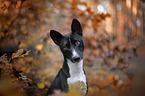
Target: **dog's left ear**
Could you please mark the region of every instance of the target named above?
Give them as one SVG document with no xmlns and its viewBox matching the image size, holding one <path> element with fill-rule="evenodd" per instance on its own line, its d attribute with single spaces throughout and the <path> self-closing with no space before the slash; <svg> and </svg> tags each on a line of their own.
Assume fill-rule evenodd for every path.
<svg viewBox="0 0 145 96">
<path fill-rule="evenodd" d="M 71 29 L 72 33 L 76 33 L 82 36 L 83 35 L 81 26 L 80 22 L 76 19 L 73 19 L 71 26 Z"/>
<path fill-rule="evenodd" d="M 54 42 L 55 44 L 59 45 L 60 44 L 61 40 L 63 37 L 63 35 L 58 32 L 54 30 L 51 30 L 50 32 L 50 36 Z"/>
</svg>

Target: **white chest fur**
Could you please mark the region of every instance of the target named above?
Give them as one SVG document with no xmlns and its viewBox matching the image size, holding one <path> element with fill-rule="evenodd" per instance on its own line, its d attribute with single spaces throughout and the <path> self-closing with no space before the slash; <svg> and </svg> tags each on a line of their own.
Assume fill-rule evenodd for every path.
<svg viewBox="0 0 145 96">
<path fill-rule="evenodd" d="M 68 83 L 70 87 L 70 84 L 72 84 L 77 82 L 82 81 L 86 84 L 86 77 L 83 70 L 83 61 L 82 59 L 79 63 L 75 63 L 71 62 L 68 58 L 67 61 L 69 69 L 70 77 L 70 78 L 67 79 L 67 83 Z"/>
</svg>

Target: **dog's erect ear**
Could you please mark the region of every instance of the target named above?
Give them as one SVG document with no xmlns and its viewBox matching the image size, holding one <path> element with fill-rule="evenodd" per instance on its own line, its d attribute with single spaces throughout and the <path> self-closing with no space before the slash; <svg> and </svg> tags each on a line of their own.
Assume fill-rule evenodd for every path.
<svg viewBox="0 0 145 96">
<path fill-rule="evenodd" d="M 71 26 L 71 29 L 72 33 L 76 33 L 80 35 L 83 35 L 81 26 L 80 22 L 76 19 L 73 19 Z"/>
<path fill-rule="evenodd" d="M 61 40 L 63 36 L 63 35 L 58 32 L 54 30 L 51 30 L 50 32 L 50 36 L 54 42 L 55 44 L 59 45 Z"/>
</svg>

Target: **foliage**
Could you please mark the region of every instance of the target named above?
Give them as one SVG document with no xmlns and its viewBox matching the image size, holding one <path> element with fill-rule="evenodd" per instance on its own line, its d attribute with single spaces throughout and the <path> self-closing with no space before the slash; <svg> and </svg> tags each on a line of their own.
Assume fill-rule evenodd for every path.
<svg viewBox="0 0 145 96">
<path fill-rule="evenodd" d="M 24 0 L 1 0 L 0 3 L 0 23 L 1 21 L 0 27 L 1 31 L 0 29 L 0 37 L 3 37 L 13 33 L 13 32 L 17 30 L 18 31 L 14 33 L 17 35 L 21 33 L 22 32 L 24 33 L 22 34 L 27 34 L 29 29 L 28 28 L 28 24 L 31 28 L 32 27 L 37 24 L 38 19 L 39 20 L 41 21 L 41 18 L 39 18 L 39 15 L 43 15 L 38 13 L 41 13 L 44 8 L 45 1 L 44 3 L 42 0 L 36 1 L 38 0 L 30 0 L 32 1 Z M 41 4 L 43 4 L 44 6 L 42 6 L 40 7 Z M 37 4 L 38 1 L 40 4 Z M 19 22 L 20 21 L 22 22 Z"/>
<path fill-rule="evenodd" d="M 0 89 L 1 89 L 0 92 L 1 96 L 2 96 L 6 94 L 8 95 L 7 92 L 10 91 L 9 96 L 13 90 L 14 91 L 13 96 L 16 96 L 14 95 L 19 94 L 19 92 L 23 91 L 18 89 L 20 88 L 22 89 L 28 86 L 28 82 L 26 76 L 22 74 L 24 73 L 21 71 L 16 70 L 16 68 L 9 62 L 13 59 L 19 57 L 24 57 L 24 55 L 28 55 L 30 51 L 25 51 L 22 49 L 21 49 L 19 50 L 15 53 L 13 53 L 12 58 L 11 57 L 8 61 L 7 54 L 4 54 L 4 55 L 0 57 L 0 63 L 1 61 L 0 66 L 0 84 L 1 82 Z M 15 91 L 18 90 L 18 92 Z"/>
</svg>

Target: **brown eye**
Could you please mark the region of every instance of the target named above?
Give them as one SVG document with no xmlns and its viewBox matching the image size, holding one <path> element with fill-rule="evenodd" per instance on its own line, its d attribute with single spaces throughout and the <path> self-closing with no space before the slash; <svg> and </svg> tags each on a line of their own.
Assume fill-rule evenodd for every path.
<svg viewBox="0 0 145 96">
<path fill-rule="evenodd" d="M 64 46 L 63 48 L 64 50 L 68 49 L 67 46 Z"/>
<path fill-rule="evenodd" d="M 79 45 L 81 43 L 78 41 L 77 40 L 76 45 Z"/>
</svg>

